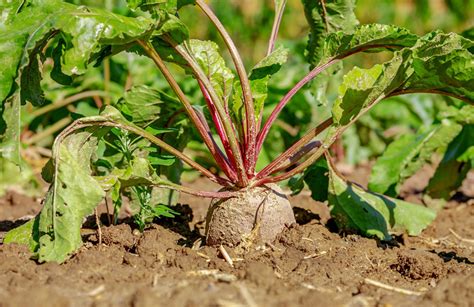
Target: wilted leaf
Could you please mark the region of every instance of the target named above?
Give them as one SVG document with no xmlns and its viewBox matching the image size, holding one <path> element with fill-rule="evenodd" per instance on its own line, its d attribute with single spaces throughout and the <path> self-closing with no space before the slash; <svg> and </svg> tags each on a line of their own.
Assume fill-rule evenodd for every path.
<svg viewBox="0 0 474 307">
<path fill-rule="evenodd" d="M 105 195 L 95 179 L 91 176 L 90 165 L 90 160 L 96 149 L 97 137 L 87 130 L 69 136 L 60 144 L 58 164 L 53 183 L 46 197 L 44 207 L 39 216 L 39 231 L 41 235 L 39 241 L 38 258 L 40 262 L 47 261 L 63 262 L 76 250 L 83 244 L 80 231 L 84 217 L 91 213 Z"/>
<path fill-rule="evenodd" d="M 12 230 L 9 243 L 26 243 L 25 233 L 30 227 L 32 231 L 29 236 L 37 243 L 33 244 L 29 243 L 30 247 L 38 245 L 35 251 L 40 262 L 49 261 L 62 262 L 82 244 L 80 231 L 84 217 L 91 213 L 105 195 L 98 183 L 91 175 L 90 164 L 91 157 L 95 153 L 97 138 L 91 131 L 84 131 L 67 136 L 58 146 L 59 155 L 53 182 L 46 197 L 43 209 L 36 219 L 38 224 L 37 229 L 29 226 L 23 226 L 19 229 Z M 37 231 L 40 237 L 35 238 Z"/>
</svg>

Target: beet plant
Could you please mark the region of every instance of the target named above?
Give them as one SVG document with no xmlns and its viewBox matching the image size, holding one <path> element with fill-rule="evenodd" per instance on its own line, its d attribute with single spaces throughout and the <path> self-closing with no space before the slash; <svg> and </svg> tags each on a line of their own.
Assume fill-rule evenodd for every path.
<svg viewBox="0 0 474 307">
<path fill-rule="evenodd" d="M 431 142 L 401 143 L 412 153 L 407 164 L 415 171 L 431 153 L 446 152 L 447 144 L 456 138 L 464 126 L 473 125 L 473 108 L 466 103 L 474 102 L 474 42 L 457 34 L 435 31 L 420 37 L 403 28 L 379 24 L 359 25 L 354 13 L 354 1 L 302 1 L 310 28 L 307 55 L 311 70 L 281 98 L 269 115 L 263 114 L 270 80 L 284 65 L 289 55 L 288 50 L 276 44 L 285 5 L 285 0 L 275 0 L 275 18 L 266 56 L 248 71 L 231 37 L 205 0 L 127 1 L 134 14 L 122 16 L 107 11 L 69 4 L 58 0 L 2 1 L 0 48 L 1 67 L 0 92 L 2 119 L 1 154 L 13 161 L 20 161 L 19 127 L 22 104 L 42 105 L 43 101 L 41 65 L 46 56 L 46 50 L 53 50 L 54 68 L 50 76 L 60 84 L 67 84 L 74 77 L 85 73 L 90 66 L 123 51 L 149 57 L 168 84 L 173 96 L 146 86 L 134 86 L 118 101 L 104 107 L 98 116 L 80 118 L 60 133 L 54 142 L 52 159 L 43 172 L 43 177 L 51 183 L 41 213 L 34 219 L 7 234 L 5 243 L 27 243 L 38 260 L 63 262 L 82 244 L 80 229 L 84 218 L 109 194 L 119 209 L 123 192 L 140 204 L 138 222 L 144 224 L 156 215 L 174 215 L 169 208 L 153 204 L 173 195 L 154 192 L 167 189 L 212 199 L 207 217 L 206 232 L 207 244 L 248 245 L 258 241 L 268 242 L 295 220 L 289 201 L 277 184 L 287 180 L 297 190 L 306 182 L 316 200 L 328 199 L 332 214 L 340 227 L 385 240 L 394 232 L 406 231 L 411 235 L 419 234 L 436 216 L 433 210 L 365 190 L 348 182 L 338 173 L 331 160 L 329 149 L 345 130 L 384 99 L 411 93 L 428 93 L 444 95 L 461 100 L 442 121 L 442 134 L 428 133 Z M 298 91 L 311 82 L 321 91 L 341 68 L 344 59 L 358 53 L 389 51 L 394 55 L 387 62 L 368 68 L 355 67 L 344 76 L 337 97 L 330 107 L 331 116 L 322 120 L 262 169 L 257 168 L 257 161 L 273 124 Z M 216 42 L 191 39 L 187 27 L 179 18 L 178 10 L 193 5 L 203 13 L 198 17 L 212 22 L 227 48 L 236 72 L 227 66 Z M 179 184 L 180 160 L 223 188 L 218 191 L 201 191 Z M 212 173 L 183 151 L 191 133 L 199 135 L 220 171 Z M 201 90 L 203 103 L 189 99 L 176 79 L 177 66 L 194 79 Z M 380 163 L 378 183 L 391 186 L 399 182 L 391 166 Z M 472 149 L 463 151 L 466 161 L 472 158 Z"/>
</svg>

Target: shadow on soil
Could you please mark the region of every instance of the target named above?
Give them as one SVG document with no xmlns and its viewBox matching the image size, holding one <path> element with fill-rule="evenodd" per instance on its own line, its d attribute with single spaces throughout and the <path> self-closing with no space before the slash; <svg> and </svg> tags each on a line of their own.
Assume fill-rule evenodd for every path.
<svg viewBox="0 0 474 307">
<path fill-rule="evenodd" d="M 459 263 L 464 263 L 470 265 L 474 265 L 474 262 L 469 259 L 466 257 L 462 257 L 458 256 L 455 252 L 451 251 L 449 252 L 441 251 L 443 252 L 438 252 L 434 250 L 431 250 L 430 252 L 435 254 L 441 258 L 444 262 L 449 262 L 454 260 L 455 261 Z"/>
</svg>

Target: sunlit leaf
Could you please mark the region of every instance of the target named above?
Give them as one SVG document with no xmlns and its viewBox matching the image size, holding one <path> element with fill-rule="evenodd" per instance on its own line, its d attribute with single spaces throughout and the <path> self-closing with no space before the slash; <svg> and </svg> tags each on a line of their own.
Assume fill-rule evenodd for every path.
<svg viewBox="0 0 474 307">
<path fill-rule="evenodd" d="M 279 47 L 271 53 L 271 54 L 264 58 L 253 67 L 250 73 L 249 78 L 252 95 L 254 100 L 255 114 L 257 119 L 261 117 L 264 104 L 268 95 L 268 84 L 271 77 L 278 72 L 284 63 L 286 63 L 288 56 L 288 49 L 283 47 Z M 243 116 L 242 111 L 243 108 L 242 91 L 239 80 L 234 83 L 234 95 L 231 107 L 235 116 L 240 120 Z"/>
<path fill-rule="evenodd" d="M 189 41 L 189 48 L 191 53 L 209 80 L 217 95 L 222 98 L 223 103 L 227 103 L 231 93 L 234 75 L 230 69 L 226 65 L 225 61 L 219 53 L 219 48 L 217 44 L 211 41 L 202 41 L 193 39 Z"/>
<path fill-rule="evenodd" d="M 164 117 L 165 121 L 179 108 L 180 104 L 176 99 L 166 94 L 161 91 L 155 90 L 145 86 L 137 86 L 132 88 L 124 94 L 123 98 L 116 103 L 115 107 L 119 109 L 124 115 L 128 117 L 130 121 L 139 126 L 145 126 L 161 119 Z M 163 123 L 162 119 L 159 123 Z"/>
<path fill-rule="evenodd" d="M 375 24 L 369 24 L 356 27 L 351 33 L 341 31 L 330 34 L 325 41 L 323 50 L 320 58 L 310 63 L 313 65 L 318 65 L 334 57 L 343 56 L 359 50 L 364 50 L 368 52 L 377 52 L 385 50 L 398 50 L 405 47 L 413 47 L 418 40 L 418 36 L 410 32 L 409 30 L 391 25 Z"/>
<path fill-rule="evenodd" d="M 340 229 L 360 233 L 367 236 L 375 236 L 382 240 L 390 240 L 393 233 L 397 233 L 406 232 L 410 235 L 417 235 L 433 221 L 436 216 L 435 211 L 425 207 L 371 192 L 363 189 L 355 184 L 349 183 L 344 180 L 330 167 L 329 178 L 329 204 L 331 209 L 331 213 Z"/>
<path fill-rule="evenodd" d="M 369 69 L 355 68 L 344 77 L 344 81 L 339 90 L 339 96 L 332 109 L 334 122 L 338 125 L 346 125 L 372 106 L 381 99 L 392 95 L 416 92 L 431 92 L 441 94 L 452 95 L 464 100 L 474 102 L 474 78 L 474 55 L 465 49 L 474 43 L 455 34 L 446 34 L 435 32 L 419 39 L 415 46 L 396 52 L 392 60 L 382 65 L 377 65 Z"/>
<path fill-rule="evenodd" d="M 64 83 L 71 81 L 66 77 L 84 73 L 87 67 L 104 49 L 129 44 L 150 31 L 153 25 L 151 20 L 144 17 L 131 18 L 118 15 L 102 10 L 73 5 L 58 0 L 34 1 L 28 5 L 24 5 L 14 2 L 4 11 L 0 31 L 0 125 L 1 155 L 19 163 L 19 133 L 20 103 L 30 102 L 36 105 L 41 104 L 44 100 L 40 82 L 42 77 L 40 68 L 43 55 L 43 47 L 54 37 L 60 35 L 62 39 L 56 52 L 61 52 L 61 58 L 56 57 L 54 62 L 58 65 L 53 71 L 53 78 L 60 80 Z"/>
<path fill-rule="evenodd" d="M 354 13 L 355 5 L 355 0 L 351 0 L 335 1 L 337 0 L 321 1 L 303 0 L 303 2 L 306 18 L 309 24 L 310 28 L 309 42 L 307 48 L 307 56 L 310 63 L 316 65 L 322 57 L 324 50 L 324 43 L 327 36 L 332 33 L 340 31 L 347 34 L 352 33 L 355 27 L 359 23 Z"/>
</svg>

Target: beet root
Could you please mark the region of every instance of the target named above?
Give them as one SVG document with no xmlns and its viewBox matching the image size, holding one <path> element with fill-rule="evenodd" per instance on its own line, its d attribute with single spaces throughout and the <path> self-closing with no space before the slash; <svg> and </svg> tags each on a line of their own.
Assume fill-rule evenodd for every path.
<svg viewBox="0 0 474 307">
<path fill-rule="evenodd" d="M 288 199 L 276 184 L 269 184 L 264 186 L 251 188 L 240 191 L 239 196 L 226 199 L 216 199 L 212 200 L 207 214 L 206 223 L 206 243 L 211 246 L 220 245 L 237 246 L 244 240 L 252 235 L 256 235 L 256 240 L 263 242 L 272 242 L 280 232 L 286 227 L 296 222 L 292 208 Z"/>
</svg>

